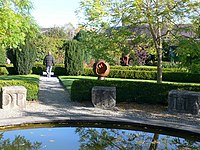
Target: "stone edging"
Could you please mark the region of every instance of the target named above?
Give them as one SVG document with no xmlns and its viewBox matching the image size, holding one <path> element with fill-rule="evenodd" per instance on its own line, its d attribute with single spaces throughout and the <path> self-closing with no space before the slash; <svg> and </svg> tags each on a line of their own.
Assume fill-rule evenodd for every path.
<svg viewBox="0 0 200 150">
<path fill-rule="evenodd" d="M 83 116 L 54 116 L 50 117 L 43 116 L 39 117 L 26 117 L 20 118 L 4 119 L 0 120 L 0 130 L 5 130 L 10 128 L 27 126 L 29 124 L 37 124 L 58 123 L 99 123 L 103 124 L 128 125 L 134 127 L 136 126 L 145 129 L 145 128 L 149 128 L 153 131 L 159 132 L 158 128 L 162 130 L 162 134 L 163 132 L 166 134 L 169 132 L 171 132 L 175 134 L 178 133 L 181 135 L 185 135 L 185 134 L 197 137 L 199 137 L 199 142 L 200 140 L 200 127 L 189 125 L 175 123 L 159 120 L 137 120 L 127 118 L 105 117 L 106 116 L 101 117 Z"/>
</svg>

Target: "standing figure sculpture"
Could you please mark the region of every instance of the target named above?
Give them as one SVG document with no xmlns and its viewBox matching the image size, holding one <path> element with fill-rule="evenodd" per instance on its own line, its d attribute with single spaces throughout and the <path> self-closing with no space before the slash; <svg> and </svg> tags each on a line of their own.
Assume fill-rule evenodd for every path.
<svg viewBox="0 0 200 150">
<path fill-rule="evenodd" d="M 54 59 L 52 55 L 51 56 L 51 52 L 48 52 L 48 56 L 47 54 L 44 59 L 43 64 L 46 65 L 46 69 L 47 77 L 51 77 L 52 66 L 54 65 Z"/>
</svg>

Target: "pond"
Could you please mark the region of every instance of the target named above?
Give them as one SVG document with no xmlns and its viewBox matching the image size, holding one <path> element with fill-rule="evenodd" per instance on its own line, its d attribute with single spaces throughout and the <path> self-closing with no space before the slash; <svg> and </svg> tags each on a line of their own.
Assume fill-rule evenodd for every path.
<svg viewBox="0 0 200 150">
<path fill-rule="evenodd" d="M 182 134 L 177 134 L 176 137 L 172 131 L 172 135 L 168 135 L 161 133 L 164 131 L 161 129 L 150 129 L 147 127 L 142 128 L 120 125 L 116 125 L 112 128 L 110 124 L 109 127 L 103 126 L 103 128 L 101 124 L 90 125 L 90 124 L 73 125 L 67 124 L 41 124 L 37 125 L 29 125 L 20 129 L 15 129 L 5 130 L 0 132 L 0 149 L 9 150 L 16 150 L 20 149 L 23 150 L 27 149 L 40 150 L 79 150 L 77 149 L 86 150 L 131 150 L 135 149 L 142 150 L 151 150 L 156 149 L 161 150 L 168 149 L 166 150 L 174 149 L 196 149 L 196 150 L 200 149 L 200 141 L 198 135 L 197 136 L 186 134 L 184 138 Z"/>
</svg>

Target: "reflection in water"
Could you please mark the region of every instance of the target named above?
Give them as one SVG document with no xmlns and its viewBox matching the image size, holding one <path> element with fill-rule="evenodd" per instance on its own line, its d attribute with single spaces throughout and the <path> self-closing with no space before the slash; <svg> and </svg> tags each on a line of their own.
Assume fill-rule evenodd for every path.
<svg viewBox="0 0 200 150">
<path fill-rule="evenodd" d="M 6 139 L 4 139 L 4 133 L 0 133 L 0 149 L 3 150 L 39 150 L 41 148 L 41 144 L 43 143 L 37 142 L 33 142 L 33 143 L 28 140 L 23 136 L 17 135 L 11 142 L 10 138 Z"/>
<path fill-rule="evenodd" d="M 78 133 L 80 137 L 80 142 L 81 144 L 80 149 L 83 150 L 108 150 L 112 149 L 116 150 L 150 150 L 163 149 L 161 150 L 167 149 L 165 150 L 172 149 L 180 149 L 185 148 L 195 150 L 193 149 L 199 150 L 200 148 L 200 142 L 190 141 L 181 138 L 152 133 L 137 131 L 124 130 L 112 129 L 106 129 L 84 128 L 76 128 L 76 133 Z"/>
<path fill-rule="evenodd" d="M 132 149 L 139 150 L 165 150 L 163 149 L 169 150 L 174 149 L 172 150 L 181 149 L 196 150 L 200 149 L 200 142 L 187 140 L 182 138 L 154 133 L 130 130 L 114 129 L 101 128 L 79 127 L 58 127 L 54 128 L 43 128 L 20 130 L 7 131 L 0 134 L 0 149 L 5 150 L 44 150 L 42 149 L 49 150 L 79 150 L 77 149 L 84 150 L 134 150 Z"/>
</svg>

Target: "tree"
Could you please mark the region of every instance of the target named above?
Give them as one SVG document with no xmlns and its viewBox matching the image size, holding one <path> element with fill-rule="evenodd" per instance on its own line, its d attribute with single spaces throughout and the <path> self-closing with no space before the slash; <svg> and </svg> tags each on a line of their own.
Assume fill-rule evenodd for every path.
<svg viewBox="0 0 200 150">
<path fill-rule="evenodd" d="M 187 22 L 193 17 L 198 15 L 200 2 L 197 0 L 153 0 L 155 1 L 149 0 L 115 0 L 89 0 L 85 1 L 81 1 L 80 6 L 84 15 L 84 20 L 86 20 L 83 24 L 89 28 L 93 28 L 97 30 L 102 29 L 102 24 L 106 24 L 106 27 L 111 26 L 126 26 L 130 28 L 134 28 L 144 26 L 148 29 L 149 35 L 149 40 L 152 40 L 155 49 L 157 54 L 158 63 L 157 64 L 157 83 L 162 83 L 162 51 L 163 47 L 162 44 L 165 39 L 170 40 L 175 33 L 173 29 L 179 24 Z M 134 36 L 138 36 L 135 33 Z"/>
<path fill-rule="evenodd" d="M 63 45 L 65 40 L 63 38 L 49 37 L 42 34 L 40 34 L 34 41 L 35 46 L 37 47 L 36 50 L 36 61 L 39 62 L 43 62 L 43 60 L 46 54 L 50 51 L 51 51 L 53 56 L 54 56 L 55 60 L 55 63 L 63 63 L 64 61 L 64 49 L 62 49 Z"/>
<path fill-rule="evenodd" d="M 18 149 L 25 150 L 25 149 L 38 150 L 42 148 L 42 143 L 40 142 L 32 142 L 27 139 L 23 136 L 19 135 L 15 136 L 13 140 L 9 139 L 10 138 L 6 139 L 5 140 L 3 133 L 0 133 L 0 149 L 8 150 L 11 149 L 9 150 L 13 149 L 12 150 Z"/>
<path fill-rule="evenodd" d="M 36 55 L 36 51 L 34 43 L 30 39 L 26 39 L 25 44 L 21 44 L 19 48 L 13 49 L 13 54 L 14 60 L 13 64 L 17 74 L 24 75 L 30 74 L 34 63 L 35 61 Z"/>
<path fill-rule="evenodd" d="M 5 64 L 6 60 L 6 54 L 5 49 L 4 49 L 0 47 L 0 55 L 1 53 L 0 58 L 0 64 Z"/>
<path fill-rule="evenodd" d="M 65 49 L 65 67 L 67 75 L 82 75 L 84 71 L 83 61 L 84 55 L 83 51 L 80 47 L 80 43 L 76 40 L 71 40 L 66 42 L 64 47 Z"/>
<path fill-rule="evenodd" d="M 174 54 L 176 54 L 176 56 L 181 65 L 182 66 L 188 68 L 189 71 L 195 73 L 199 73 L 200 67 L 200 25 L 199 27 L 200 21 L 200 17 L 198 17 L 193 19 L 191 24 L 181 25 L 183 26 L 180 30 L 179 36 L 178 36 L 175 38 L 179 40 L 176 40 L 176 49 L 174 50 Z M 180 35 L 184 34 L 181 37 Z"/>
<path fill-rule="evenodd" d="M 32 9 L 32 4 L 30 0 L 0 0 L 0 47 L 5 48 L 17 48 L 20 44 L 24 44 L 27 35 L 27 33 L 29 37 L 34 37 L 36 36 L 38 27 L 33 19 L 30 14 L 30 10 Z"/>
<path fill-rule="evenodd" d="M 69 23 L 63 26 L 54 26 L 53 28 L 49 28 L 44 32 L 40 33 L 35 41 L 35 44 L 37 48 L 37 57 L 36 61 L 38 62 L 42 62 L 45 56 L 48 52 L 49 51 L 51 51 L 55 59 L 55 63 L 64 63 L 64 52 L 63 45 L 66 40 L 71 40 L 76 32 L 75 26 L 74 28 L 73 25 Z"/>
<path fill-rule="evenodd" d="M 139 149 L 143 150 L 172 149 L 178 149 L 182 148 L 195 149 L 200 149 L 199 142 L 198 142 L 194 140 L 185 138 L 174 137 L 169 135 L 165 135 L 161 133 L 151 133 L 141 131 L 136 131 L 135 129 L 131 130 L 127 130 L 99 128 L 83 128 L 79 127 L 74 131 L 79 135 L 80 149 L 80 150 L 95 149 L 112 149 L 127 150 L 134 149 L 138 150 Z"/>
</svg>

